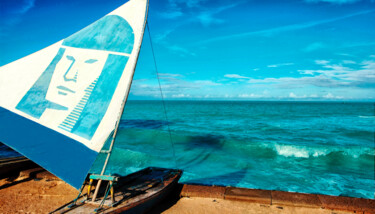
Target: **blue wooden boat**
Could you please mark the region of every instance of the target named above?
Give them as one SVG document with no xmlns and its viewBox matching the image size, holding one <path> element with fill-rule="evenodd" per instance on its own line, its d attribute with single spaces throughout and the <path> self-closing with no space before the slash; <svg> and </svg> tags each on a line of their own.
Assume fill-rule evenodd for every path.
<svg viewBox="0 0 375 214">
<path fill-rule="evenodd" d="M 177 187 L 178 181 L 182 174 L 182 170 L 167 169 L 154 167 L 150 167 L 124 177 L 108 176 L 104 179 L 107 183 L 107 191 L 100 191 L 98 196 L 93 202 L 91 196 L 94 191 L 91 191 L 89 195 L 85 194 L 59 208 L 51 213 L 138 213 L 144 213 L 148 211 L 158 204 L 164 199 Z M 94 175 L 91 175 L 90 178 L 98 178 Z M 111 187 L 111 182 L 116 183 Z M 89 183 L 86 185 L 90 188 Z"/>
</svg>

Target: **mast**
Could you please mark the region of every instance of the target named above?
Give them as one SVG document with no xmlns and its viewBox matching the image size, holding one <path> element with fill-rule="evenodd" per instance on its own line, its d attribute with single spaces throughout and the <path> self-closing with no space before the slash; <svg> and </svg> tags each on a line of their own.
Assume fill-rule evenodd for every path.
<svg viewBox="0 0 375 214">
<path fill-rule="evenodd" d="M 107 155 L 100 175 L 104 175 L 106 169 L 110 158 L 117 135 L 118 129 L 125 107 L 132 83 L 136 67 L 138 60 L 139 54 L 143 39 L 145 28 L 147 23 L 148 13 L 149 4 L 149 0 L 147 0 L 146 7 L 145 17 L 144 22 L 142 27 L 141 40 L 138 47 L 134 50 L 137 52 L 136 63 L 133 70 L 132 71 L 132 75 L 130 83 L 127 88 L 127 92 L 121 104 L 121 110 L 120 110 L 112 137 L 110 145 L 109 150 L 102 152 L 107 153 Z M 98 182 L 93 196 L 92 201 L 95 201 L 101 184 L 102 180 L 98 180 Z"/>
</svg>

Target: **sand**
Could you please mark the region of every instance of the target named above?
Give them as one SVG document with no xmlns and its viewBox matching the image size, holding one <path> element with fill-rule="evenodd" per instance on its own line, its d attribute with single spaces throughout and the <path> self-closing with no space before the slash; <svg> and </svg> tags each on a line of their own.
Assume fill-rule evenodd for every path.
<svg viewBox="0 0 375 214">
<path fill-rule="evenodd" d="M 24 174 L 17 178 L 11 178 L 0 180 L 0 213 L 47 213 L 72 200 L 77 196 L 78 191 L 59 179 L 46 172 L 42 172 L 35 177 L 30 177 L 28 173 Z M 152 213 L 179 214 L 190 214 L 228 213 L 307 213 L 311 214 L 318 213 L 337 214 L 352 213 L 354 212 L 335 211 L 319 208 L 310 208 L 286 206 L 268 205 L 239 201 L 235 201 L 220 199 L 192 197 L 168 199 L 162 204 L 150 212 Z"/>
<path fill-rule="evenodd" d="M 338 211 L 334 211 L 318 208 L 314 208 L 292 207 L 284 206 L 266 205 L 255 203 L 246 202 L 238 201 L 233 201 L 220 199 L 204 198 L 189 198 L 183 197 L 174 205 L 162 213 L 169 214 L 196 214 L 198 213 L 207 214 L 228 213 L 241 214 L 249 213 L 254 214 L 283 214 L 287 213 L 310 214 L 341 214 L 352 213 L 354 212 Z"/>
<path fill-rule="evenodd" d="M 15 180 L 11 179 L 6 179 L 0 180 L 0 213 L 47 213 L 68 202 L 75 198 L 79 192 L 74 188 L 62 181 L 56 178 L 44 178 L 40 180 L 40 178 L 31 179 L 26 177 L 27 178 L 20 178 Z"/>
</svg>

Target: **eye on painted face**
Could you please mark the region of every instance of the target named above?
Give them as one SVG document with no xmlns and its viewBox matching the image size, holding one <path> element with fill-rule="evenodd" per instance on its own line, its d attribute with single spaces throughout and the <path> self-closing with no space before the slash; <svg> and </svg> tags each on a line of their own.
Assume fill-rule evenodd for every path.
<svg viewBox="0 0 375 214">
<path fill-rule="evenodd" d="M 68 108 L 70 111 L 84 97 L 87 90 L 90 86 L 93 87 L 101 73 L 109 53 L 102 51 L 67 47 L 62 58 L 57 64 L 50 83 L 46 97 L 46 99 L 52 102 Z"/>
</svg>

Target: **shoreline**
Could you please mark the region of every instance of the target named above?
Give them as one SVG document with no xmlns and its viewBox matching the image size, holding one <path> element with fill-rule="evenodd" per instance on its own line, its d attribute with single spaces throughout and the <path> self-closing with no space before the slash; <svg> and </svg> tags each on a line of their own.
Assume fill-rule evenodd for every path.
<svg viewBox="0 0 375 214">
<path fill-rule="evenodd" d="M 375 213 L 375 200 L 337 196 L 298 193 L 268 190 L 251 189 L 231 187 L 180 184 L 178 189 L 161 204 L 150 212 L 153 213 L 215 213 L 219 211 L 227 210 L 233 213 L 242 213 L 246 211 L 253 213 L 346 213 Z M 78 191 L 50 173 L 41 168 L 31 168 L 31 169 L 20 171 L 18 177 L 10 177 L 0 180 L 0 213 L 47 213 L 64 204 L 74 199 L 78 193 Z"/>
<path fill-rule="evenodd" d="M 244 201 L 250 203 L 254 203 L 266 205 L 313 208 L 337 211 L 347 211 L 357 213 L 375 213 L 375 199 L 368 199 L 339 196 L 333 196 L 317 194 L 313 194 L 290 192 L 271 190 L 251 189 L 245 188 L 229 187 L 213 186 L 191 185 L 184 184 L 181 193 L 181 197 L 191 197 L 214 198 L 222 199 L 232 201 Z"/>
</svg>

